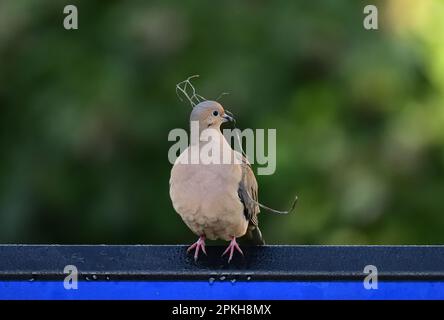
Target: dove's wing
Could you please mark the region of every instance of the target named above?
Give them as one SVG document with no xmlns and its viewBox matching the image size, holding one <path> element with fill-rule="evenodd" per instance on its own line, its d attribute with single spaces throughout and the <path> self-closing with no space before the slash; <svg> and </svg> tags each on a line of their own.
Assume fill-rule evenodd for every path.
<svg viewBox="0 0 444 320">
<path fill-rule="evenodd" d="M 240 199 L 244 206 L 244 214 L 246 218 L 249 222 L 249 225 L 247 233 L 247 237 L 255 243 L 253 244 L 265 244 L 262 235 L 258 226 L 258 218 L 257 216 L 260 211 L 258 203 L 258 185 L 256 179 L 249 163 L 247 159 L 243 156 L 242 171 L 242 178 L 239 184 L 238 193 Z"/>
</svg>

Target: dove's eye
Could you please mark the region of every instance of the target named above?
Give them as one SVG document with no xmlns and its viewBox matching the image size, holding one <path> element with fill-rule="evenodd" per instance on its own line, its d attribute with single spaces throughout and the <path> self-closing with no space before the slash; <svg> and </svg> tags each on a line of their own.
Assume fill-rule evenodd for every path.
<svg viewBox="0 0 444 320">
<path fill-rule="evenodd" d="M 218 111 L 213 111 L 213 115 L 216 116 L 218 116 L 219 112 L 218 114 Z"/>
</svg>

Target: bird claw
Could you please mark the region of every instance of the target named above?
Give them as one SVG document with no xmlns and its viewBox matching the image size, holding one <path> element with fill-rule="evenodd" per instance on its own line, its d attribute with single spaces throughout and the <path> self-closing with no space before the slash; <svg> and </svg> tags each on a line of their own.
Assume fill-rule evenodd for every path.
<svg viewBox="0 0 444 320">
<path fill-rule="evenodd" d="M 198 240 L 192 245 L 187 249 L 187 253 L 188 253 L 194 249 L 195 249 L 194 258 L 195 261 L 197 261 L 200 249 L 206 255 L 207 255 L 205 247 L 205 236 L 200 236 Z"/>
<path fill-rule="evenodd" d="M 233 257 L 234 252 L 235 248 L 243 257 L 244 255 L 241 249 L 237 243 L 235 237 L 233 237 L 230 243 L 222 255 L 223 256 L 229 252 L 230 253 L 229 256 L 228 263 L 230 263 Z"/>
</svg>

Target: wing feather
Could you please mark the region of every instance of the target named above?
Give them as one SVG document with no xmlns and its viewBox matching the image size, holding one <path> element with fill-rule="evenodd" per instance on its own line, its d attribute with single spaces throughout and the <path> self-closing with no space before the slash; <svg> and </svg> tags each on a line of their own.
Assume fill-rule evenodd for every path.
<svg viewBox="0 0 444 320">
<path fill-rule="evenodd" d="M 242 169 L 242 178 L 239 184 L 238 193 L 240 199 L 244 206 L 244 214 L 249 223 L 247 234 L 251 240 L 253 240 L 257 244 L 265 244 L 258 226 L 258 215 L 260 211 L 258 203 L 258 186 L 257 181 L 250 165 L 247 159 L 243 156 Z"/>
</svg>

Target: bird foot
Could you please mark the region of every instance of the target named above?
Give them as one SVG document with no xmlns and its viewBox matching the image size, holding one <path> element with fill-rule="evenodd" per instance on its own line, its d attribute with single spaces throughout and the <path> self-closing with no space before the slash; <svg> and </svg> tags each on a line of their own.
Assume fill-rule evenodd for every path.
<svg viewBox="0 0 444 320">
<path fill-rule="evenodd" d="M 200 236 L 198 240 L 192 245 L 187 249 L 187 253 L 188 253 L 194 249 L 195 249 L 194 258 L 195 261 L 197 261 L 200 249 L 202 250 L 205 255 L 207 255 L 205 247 L 205 236 Z"/>
<path fill-rule="evenodd" d="M 228 263 L 230 263 L 233 257 L 234 252 L 235 248 L 242 256 L 244 255 L 242 251 L 236 241 L 236 239 L 237 238 L 233 237 L 230 243 L 224 252 L 223 252 L 222 256 L 223 256 L 229 252 L 229 256 Z"/>
</svg>

